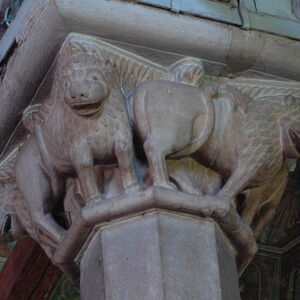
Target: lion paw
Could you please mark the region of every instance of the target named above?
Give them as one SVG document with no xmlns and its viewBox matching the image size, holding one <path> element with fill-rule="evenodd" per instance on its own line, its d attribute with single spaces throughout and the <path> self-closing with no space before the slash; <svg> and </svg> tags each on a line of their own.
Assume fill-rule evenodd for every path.
<svg viewBox="0 0 300 300">
<path fill-rule="evenodd" d="M 170 182 L 167 182 L 163 183 L 156 183 L 152 186 L 167 188 L 168 189 L 174 190 L 177 190 L 177 187 L 174 183 Z"/>
<path fill-rule="evenodd" d="M 98 196 L 95 196 L 88 200 L 86 204 L 87 207 L 91 207 L 103 201 L 104 200 L 100 195 L 96 195 Z"/>
<path fill-rule="evenodd" d="M 205 196 L 209 198 L 209 202 L 211 203 L 211 214 L 216 215 L 214 216 L 220 217 L 224 216 L 229 212 L 232 200 L 232 198 L 231 197 L 221 196 Z"/>
<path fill-rule="evenodd" d="M 232 200 L 232 198 L 231 197 L 223 196 L 222 197 L 218 197 L 218 202 L 216 203 L 216 207 L 214 211 L 214 213 L 218 216 L 225 216 L 229 211 L 231 206 Z"/>
<path fill-rule="evenodd" d="M 142 191 L 143 189 L 144 188 L 140 185 L 136 183 L 132 184 L 126 187 L 125 190 L 125 194 L 128 194 L 134 192 Z"/>
</svg>

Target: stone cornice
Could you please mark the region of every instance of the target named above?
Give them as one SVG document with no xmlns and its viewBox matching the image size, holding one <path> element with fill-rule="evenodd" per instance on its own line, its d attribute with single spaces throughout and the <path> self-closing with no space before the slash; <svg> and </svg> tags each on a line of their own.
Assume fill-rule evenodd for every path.
<svg viewBox="0 0 300 300">
<path fill-rule="evenodd" d="M 300 59 L 300 42 L 281 37 L 255 31 L 245 31 L 236 27 L 190 16 L 184 16 L 142 5 L 120 1 L 110 1 L 80 0 L 76 1 L 62 0 L 34 1 L 26 0 L 19 13 L 0 43 L 0 56 L 4 73 L 0 90 L 2 97 L 0 101 L 1 108 L 0 117 L 1 138 L 0 149 L 4 146 L 19 120 L 20 113 L 29 103 L 48 70 L 60 46 L 69 32 L 75 32 L 88 33 L 103 38 L 161 50 L 188 56 L 193 56 L 223 64 L 223 73 L 239 72 L 250 69 L 290 79 L 297 79 L 300 75 L 300 67 L 297 63 Z"/>
</svg>

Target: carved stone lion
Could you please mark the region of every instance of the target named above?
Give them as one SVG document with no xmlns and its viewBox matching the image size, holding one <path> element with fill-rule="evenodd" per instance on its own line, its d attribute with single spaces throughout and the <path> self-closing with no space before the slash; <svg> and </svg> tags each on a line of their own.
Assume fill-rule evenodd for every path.
<svg viewBox="0 0 300 300">
<path fill-rule="evenodd" d="M 40 104 L 31 105 L 23 112 L 23 124 L 30 133 L 29 137 L 19 145 L 17 151 L 0 162 L 0 182 L 3 186 L 4 195 L 0 194 L 0 242 L 11 241 L 28 234 L 40 244 L 51 259 L 60 239 L 66 234 L 69 226 L 88 200 L 96 196 L 97 199 L 109 198 L 116 194 L 139 189 L 133 165 L 132 135 L 125 100 L 126 96 L 124 92 L 133 89 L 137 83 L 152 79 L 168 78 L 177 81 L 187 81 L 197 84 L 203 83 L 203 70 L 201 62 L 194 59 L 185 59 L 176 63 L 166 70 L 160 69 L 137 61 L 115 52 L 111 52 L 89 43 L 85 44 L 81 42 L 67 43 L 59 54 L 50 96 Z M 180 187 L 184 186 L 186 191 L 190 191 L 189 178 L 177 171 L 175 177 L 180 179 Z M 110 179 L 113 173 L 118 173 L 117 185 Z M 11 210 L 6 209 L 10 204 Z M 31 174 L 27 178 L 24 174 Z M 14 193 L 9 192 L 13 189 Z"/>
<path fill-rule="evenodd" d="M 41 104 L 31 106 L 24 112 L 23 123 L 31 134 L 14 156 L 10 169 L 13 173 L 3 179 L 3 192 L 6 203 L 0 207 L 0 221 L 4 219 L 0 234 L 6 241 L 7 231 L 15 238 L 23 234 L 25 230 L 42 245 L 50 257 L 67 230 L 57 223 L 56 212 L 70 212 L 71 221 L 75 221 L 88 200 L 110 198 L 140 188 L 137 182 L 133 161 L 138 165 L 139 182 L 147 188 L 152 185 L 181 190 L 186 193 L 211 196 L 210 201 L 226 201 L 224 207 L 232 207 L 224 217 L 211 209 L 205 216 L 210 215 L 215 218 L 234 243 L 247 251 L 246 258 L 239 266 L 240 273 L 257 250 L 255 238 L 272 216 L 284 190 L 287 178 L 287 169 L 284 162 L 298 159 L 300 148 L 300 99 L 292 96 L 263 96 L 250 98 L 236 88 L 224 85 L 215 84 L 200 88 L 205 82 L 204 70 L 198 60 L 188 58 L 176 63 L 169 68 L 163 68 L 118 52 L 100 48 L 89 43 L 87 48 L 82 42 L 70 46 L 60 54 L 62 58 L 50 97 Z M 261 206 L 267 203 L 269 207 L 254 225 L 254 236 L 250 227 Z M 133 151 L 132 132 L 140 138 L 135 140 L 135 150 L 143 146 L 142 160 L 138 162 L 139 151 Z M 243 203 L 233 200 L 245 195 Z M 11 211 L 6 209 L 7 202 L 13 206 Z M 71 53 L 74 47 L 79 50 L 75 55 Z M 149 164 L 149 172 L 145 169 L 145 164 Z"/>
<path fill-rule="evenodd" d="M 292 159 L 298 159 L 300 151 L 300 99 L 292 96 L 262 97 L 251 99 L 235 88 L 216 85 L 204 88 L 198 88 L 179 83 L 167 81 L 147 81 L 136 87 L 130 99 L 131 114 L 138 134 L 142 142 L 149 165 L 150 173 L 154 185 L 174 189 L 174 185 L 170 182 L 165 159 L 178 159 L 189 155 L 198 162 L 221 175 L 224 183 L 223 187 L 217 192 L 216 197 L 227 201 L 231 199 L 232 207 L 227 216 L 218 216 L 219 224 L 237 224 L 232 228 L 242 228 L 238 241 L 236 231 L 227 230 L 238 243 L 246 245 L 250 249 L 249 262 L 256 251 L 255 239 L 252 235 L 252 230 L 246 227 L 236 210 L 235 198 L 239 194 L 244 193 L 246 197 L 242 217 L 247 223 L 251 224 L 260 205 L 270 201 L 270 208 L 260 220 L 254 229 L 255 235 L 259 234 L 266 223 L 271 219 L 283 193 L 287 179 L 287 169 L 284 161 Z M 243 266 L 239 266 L 241 272 L 247 262 Z"/>
<path fill-rule="evenodd" d="M 38 106 L 31 106 L 25 111 L 23 123 L 32 134 L 22 148 L 16 163 L 15 172 L 17 183 L 29 207 L 32 217 L 38 228 L 48 235 L 47 243 L 51 244 L 55 247 L 65 231 L 54 219 L 52 214 L 55 210 L 55 205 L 64 196 L 66 184 L 66 178 L 76 174 L 79 180 L 84 203 L 85 202 L 100 194 L 101 185 L 94 172 L 94 165 L 109 165 L 118 164 L 125 191 L 138 189 L 132 157 L 133 153 L 132 138 L 125 106 L 117 89 L 111 88 L 112 82 L 107 83 L 104 64 L 99 58 L 90 54 L 77 54 L 70 57 L 58 77 L 54 96 Z M 24 176 L 27 172 L 31 176 Z"/>
</svg>

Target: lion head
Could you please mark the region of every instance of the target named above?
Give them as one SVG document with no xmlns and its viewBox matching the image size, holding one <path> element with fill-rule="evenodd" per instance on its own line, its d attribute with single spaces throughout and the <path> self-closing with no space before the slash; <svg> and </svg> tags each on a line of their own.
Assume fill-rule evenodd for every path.
<svg viewBox="0 0 300 300">
<path fill-rule="evenodd" d="M 91 116 L 100 113 L 103 109 L 104 104 L 110 93 L 110 90 L 105 81 L 105 77 L 102 71 L 103 67 L 103 61 L 91 54 L 82 54 L 84 53 L 75 55 L 70 58 L 62 69 L 62 73 L 60 75 L 60 81 L 59 83 L 62 89 L 63 97 L 66 104 L 77 114 L 83 116 Z"/>
</svg>

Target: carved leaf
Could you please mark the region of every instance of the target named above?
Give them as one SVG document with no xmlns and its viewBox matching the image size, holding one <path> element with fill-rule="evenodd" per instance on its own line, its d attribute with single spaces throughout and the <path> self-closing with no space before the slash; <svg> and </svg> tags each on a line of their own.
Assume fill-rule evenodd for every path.
<svg viewBox="0 0 300 300">
<path fill-rule="evenodd" d="M 78 41 L 74 40 L 68 44 L 61 56 L 60 60 L 64 61 L 68 57 L 77 53 L 83 52 L 88 54 L 92 54 L 98 57 L 103 63 L 103 72 L 107 80 L 108 85 L 113 83 L 125 94 L 135 87 L 137 84 L 146 80 L 158 80 L 164 78 L 164 73 L 161 67 L 150 62 L 143 63 L 143 61 L 136 59 L 131 59 L 131 55 L 125 51 L 123 53 L 120 51 L 115 51 L 109 47 L 111 49 L 107 49 L 98 43 Z"/>
<path fill-rule="evenodd" d="M 16 159 L 20 151 L 22 144 L 20 144 L 4 159 L 0 162 L 0 182 L 4 182 L 15 178 L 14 170 L 15 166 Z"/>
<path fill-rule="evenodd" d="M 203 84 L 204 80 L 205 71 L 203 66 L 201 60 L 193 58 L 186 58 L 184 59 L 179 61 L 172 65 L 169 69 L 169 77 L 168 79 L 172 81 L 186 83 L 184 84 L 189 84 L 194 86 L 199 87 Z"/>
<path fill-rule="evenodd" d="M 240 91 L 254 99 L 258 99 L 268 97 L 281 97 L 283 98 L 289 95 L 296 93 L 300 93 L 300 87 L 297 87 L 288 83 L 285 84 L 285 86 L 279 85 L 281 86 L 275 86 L 276 82 L 270 83 L 272 82 L 268 82 L 268 84 L 264 85 L 259 85 L 254 83 L 252 86 L 250 82 L 250 84 L 232 81 L 228 80 L 226 84 L 233 86 L 239 89 Z"/>
</svg>

